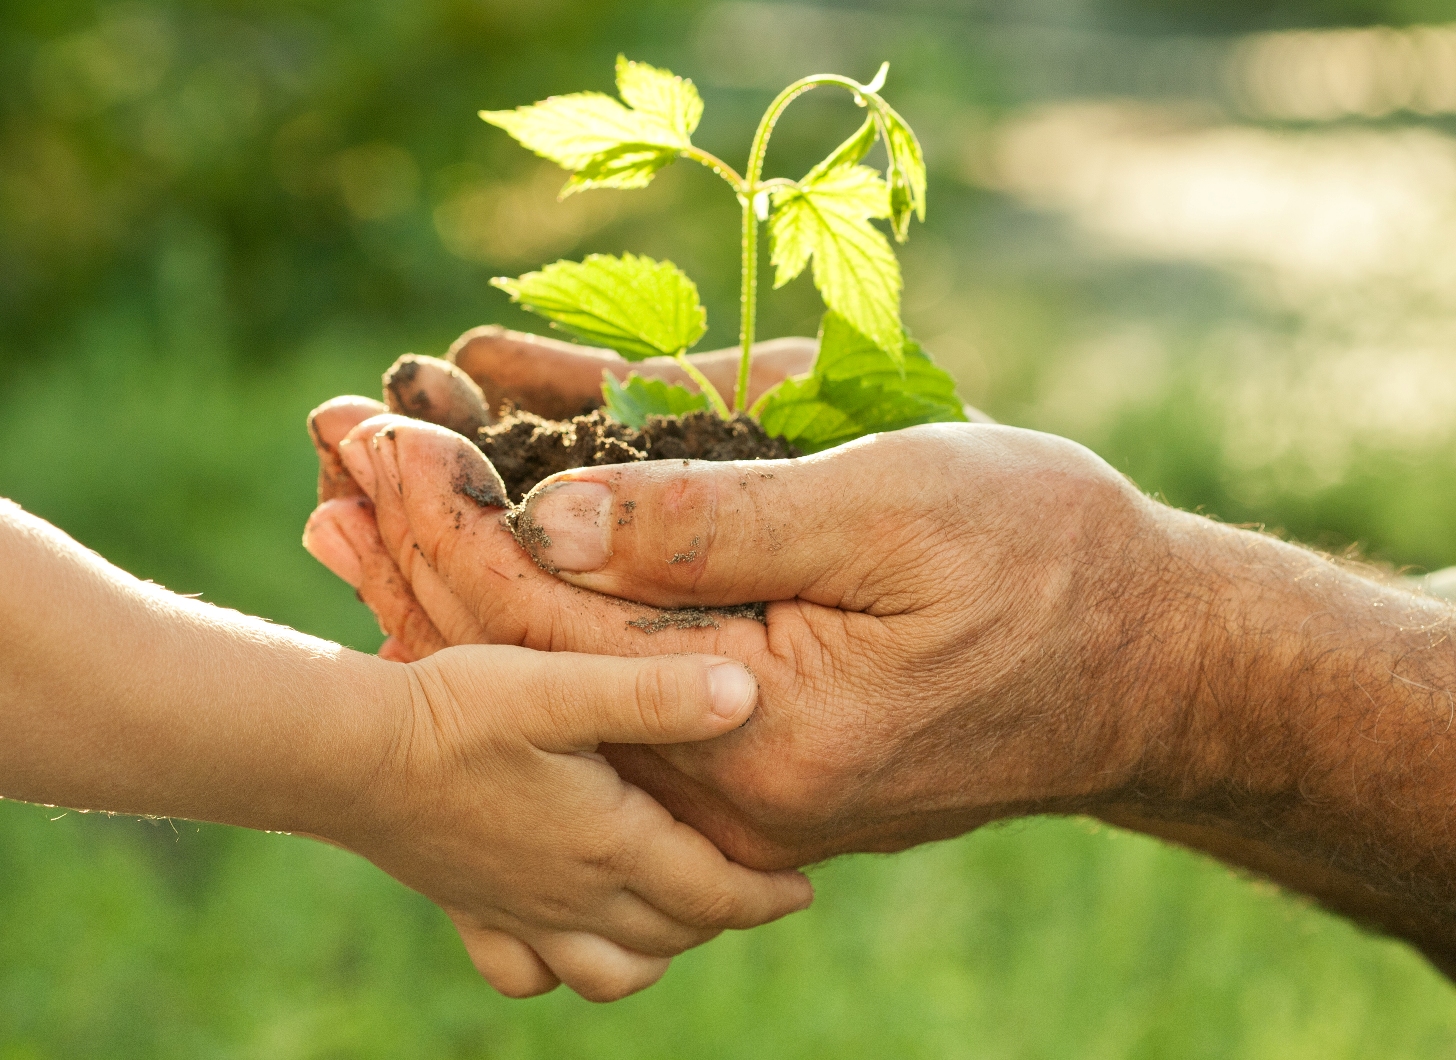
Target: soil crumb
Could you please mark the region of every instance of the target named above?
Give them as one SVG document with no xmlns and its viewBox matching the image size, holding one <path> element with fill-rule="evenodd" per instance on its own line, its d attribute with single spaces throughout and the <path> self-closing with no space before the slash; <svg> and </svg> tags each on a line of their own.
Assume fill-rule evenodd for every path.
<svg viewBox="0 0 1456 1060">
<path fill-rule="evenodd" d="M 756 422 L 742 414 L 726 421 L 709 411 L 692 412 L 680 418 L 651 417 L 641 430 L 624 426 L 597 410 L 568 421 L 547 420 L 526 412 L 512 411 L 496 424 L 479 429 L 476 443 L 501 476 L 511 501 L 517 503 L 543 478 L 573 468 L 666 459 L 732 460 L 777 459 L 799 456 L 801 452 L 779 439 L 769 437 Z"/>
<path fill-rule="evenodd" d="M 550 548 L 552 541 L 544 528 L 528 515 L 523 507 L 515 506 L 508 511 L 503 519 L 520 545 L 526 549 L 538 566 L 549 573 L 554 574 L 558 572 L 558 568 L 542 558 L 543 551 Z"/>
<path fill-rule="evenodd" d="M 732 618 L 748 618 L 762 623 L 766 622 L 766 605 L 761 602 L 719 608 L 690 608 L 666 609 L 629 621 L 628 626 L 638 628 L 649 634 L 654 634 L 669 629 L 678 630 L 700 628 L 720 628 L 719 619 Z"/>
</svg>

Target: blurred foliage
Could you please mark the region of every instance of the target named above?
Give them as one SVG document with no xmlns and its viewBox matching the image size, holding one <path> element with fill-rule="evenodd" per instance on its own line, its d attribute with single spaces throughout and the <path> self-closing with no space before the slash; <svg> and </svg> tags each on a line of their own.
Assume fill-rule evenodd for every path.
<svg viewBox="0 0 1456 1060">
<path fill-rule="evenodd" d="M 563 177 L 476 120 L 475 111 L 609 84 L 618 50 L 697 79 L 707 102 L 701 145 L 737 161 L 771 92 L 816 67 L 869 77 L 881 57 L 893 62 L 887 94 L 923 136 L 932 168 L 929 222 L 905 249 L 907 319 L 915 333 L 998 419 L 1077 437 L 1172 503 L 1429 568 L 1456 562 L 1456 485 L 1442 395 L 1452 391 L 1452 289 L 1411 285 L 1433 262 L 1320 287 L 1267 266 L 1179 248 L 1151 253 L 1098 229 L 1101 191 L 1053 184 L 1105 164 L 1087 152 L 1037 154 L 1014 181 L 1001 161 L 1007 135 L 1040 135 L 1028 112 L 1115 93 L 1160 108 L 1132 141 L 1134 163 L 1176 144 L 1244 144 L 1229 129 L 1303 146 L 1326 134 L 1258 115 L 1153 46 L 1208 34 L 1210 55 L 1247 33 L 1292 26 L 1451 20 L 1450 5 L 1430 0 L 1252 3 L 1074 0 L 824 6 L 553 0 L 47 2 L 0 9 L 0 489 L 138 575 L 365 649 L 380 641 L 368 614 L 297 545 L 314 478 L 302 417 L 335 392 L 377 393 L 379 372 L 400 352 L 439 353 L 458 332 L 486 320 L 535 327 L 485 280 L 562 256 L 629 250 L 674 259 L 700 284 L 714 344 L 736 335 L 736 206 L 710 174 L 675 166 L 644 193 L 594 192 L 555 203 Z M 662 985 L 621 1005 L 596 1009 L 565 995 L 509 1004 L 478 983 L 443 916 L 360 861 L 298 839 L 0 804 L 0 1057 L 760 1057 L 1427 1057 L 1456 1048 L 1456 1012 L 1448 986 L 1409 952 L 1183 853 L 1072 821 L 1031 821 L 891 859 L 850 858 L 819 870 L 815 910 L 754 934 L 726 937 L 680 960 Z M 852 105 L 816 94 L 795 105 L 775 139 L 769 172 L 798 175 L 856 122 Z M 1437 188 L 1452 118 L 1400 113 L 1355 125 L 1420 149 Z M 819 308 L 803 281 L 765 297 L 764 335 L 809 331 Z M 1394 413 L 1369 396 L 1398 365 L 1435 366 L 1401 390 Z M 1393 321 L 1373 340 L 1358 321 Z M 1178 125 L 1191 103 L 1204 126 Z"/>
<path fill-rule="evenodd" d="M 1456 14 L 1448 0 L 1273 0 L 1227 0 L 1223 3 L 1190 4 L 1179 0 L 1105 0 L 1099 7 L 1103 12 L 1147 26 L 1150 21 L 1159 28 L 1180 31 L 1239 31 L 1326 26 L 1394 25 L 1447 22 Z"/>
</svg>

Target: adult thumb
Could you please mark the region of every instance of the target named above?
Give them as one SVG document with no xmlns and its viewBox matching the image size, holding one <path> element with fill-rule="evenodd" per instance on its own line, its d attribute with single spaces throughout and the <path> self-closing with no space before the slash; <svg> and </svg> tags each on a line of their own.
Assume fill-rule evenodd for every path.
<svg viewBox="0 0 1456 1060">
<path fill-rule="evenodd" d="M 797 460 L 714 462 L 665 460 L 573 470 L 546 479 L 526 498 L 514 524 L 517 538 L 544 569 L 577 586 L 662 607 L 719 606 L 800 598 L 829 606 L 850 606 L 873 576 L 876 550 L 891 547 L 904 522 L 894 516 L 906 499 L 904 485 L 917 454 L 901 452 L 905 443 L 887 434 Z"/>
</svg>

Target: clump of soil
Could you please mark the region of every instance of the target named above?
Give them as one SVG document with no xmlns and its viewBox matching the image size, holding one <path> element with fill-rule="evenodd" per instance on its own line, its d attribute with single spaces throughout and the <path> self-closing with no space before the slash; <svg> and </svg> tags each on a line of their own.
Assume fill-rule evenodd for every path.
<svg viewBox="0 0 1456 1060">
<path fill-rule="evenodd" d="M 655 609 L 648 615 L 630 621 L 626 624 L 652 634 L 668 629 L 721 628 L 719 618 L 748 618 L 761 623 L 766 623 L 766 603 L 752 603 L 719 608 L 701 608 Z"/>
<path fill-rule="evenodd" d="M 757 422 L 742 414 L 726 421 L 709 411 L 692 412 L 680 417 L 651 417 L 640 431 L 617 422 L 597 410 L 567 421 L 547 420 L 526 412 L 511 412 L 496 424 L 478 429 L 476 443 L 501 476 L 511 502 L 518 503 L 543 478 L 573 468 L 666 459 L 731 460 L 788 458 L 801 455 L 798 450 L 779 439 L 769 437 Z"/>
</svg>

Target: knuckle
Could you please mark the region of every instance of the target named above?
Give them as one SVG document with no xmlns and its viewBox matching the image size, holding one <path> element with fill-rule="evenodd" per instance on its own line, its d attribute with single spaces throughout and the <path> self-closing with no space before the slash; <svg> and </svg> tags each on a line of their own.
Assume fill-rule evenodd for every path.
<svg viewBox="0 0 1456 1060">
<path fill-rule="evenodd" d="M 688 519 L 694 519 L 716 508 L 717 492 L 715 477 L 709 475 L 675 472 L 663 493 L 661 503 L 662 527 L 677 526 Z"/>
<path fill-rule="evenodd" d="M 743 900 L 733 891 L 715 889 L 698 896 L 689 911 L 688 923 L 693 927 L 706 928 L 719 928 L 731 926 L 741 918 L 743 911 Z"/>
<path fill-rule="evenodd" d="M 532 909 L 533 918 L 540 922 L 558 928 L 571 924 L 579 909 L 580 901 L 578 896 L 573 896 L 562 893 L 548 892 L 535 897 Z"/>
<path fill-rule="evenodd" d="M 595 828 L 582 838 L 578 848 L 580 860 L 585 867 L 598 874 L 619 878 L 630 876 L 639 859 L 637 851 L 613 828 Z"/>
<path fill-rule="evenodd" d="M 640 669 L 635 677 L 633 695 L 635 706 L 643 731 L 649 733 L 661 734 L 669 732 L 674 728 L 673 721 L 677 705 L 683 698 L 685 683 L 677 667 L 665 664 L 651 664 Z"/>
</svg>

